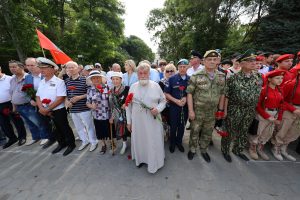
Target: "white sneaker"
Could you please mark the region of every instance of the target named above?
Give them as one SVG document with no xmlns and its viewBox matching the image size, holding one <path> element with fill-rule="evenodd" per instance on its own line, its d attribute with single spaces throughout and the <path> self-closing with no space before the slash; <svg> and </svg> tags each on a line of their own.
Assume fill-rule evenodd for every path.
<svg viewBox="0 0 300 200">
<path fill-rule="evenodd" d="M 42 139 L 40 144 L 41 146 L 45 144 L 50 140 L 48 139 Z"/>
<path fill-rule="evenodd" d="M 89 143 L 82 143 L 80 147 L 79 146 L 78 151 L 81 151 L 89 145 Z"/>
<path fill-rule="evenodd" d="M 283 158 L 278 147 L 273 147 L 271 150 L 273 154 L 273 155 L 277 160 L 282 161 L 283 161 Z"/>
<path fill-rule="evenodd" d="M 96 143 L 97 144 L 92 144 L 90 147 L 89 151 L 91 152 L 95 150 L 96 149 L 98 144 Z"/>
<path fill-rule="evenodd" d="M 123 145 L 120 151 L 121 156 L 122 155 L 126 152 L 126 148 L 127 148 L 126 142 L 123 142 Z"/>
<path fill-rule="evenodd" d="M 37 142 L 39 140 L 30 140 L 32 141 L 28 141 L 25 145 L 25 146 L 29 146 Z"/>
<path fill-rule="evenodd" d="M 287 149 L 287 145 L 283 145 L 281 148 L 281 154 L 288 160 L 295 162 L 296 160 L 296 158 L 294 157 L 289 154 L 288 155 Z"/>
</svg>

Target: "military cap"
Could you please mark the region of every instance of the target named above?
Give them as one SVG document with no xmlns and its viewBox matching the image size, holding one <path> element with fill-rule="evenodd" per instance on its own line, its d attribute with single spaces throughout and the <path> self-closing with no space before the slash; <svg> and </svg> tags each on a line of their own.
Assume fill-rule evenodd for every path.
<svg viewBox="0 0 300 200">
<path fill-rule="evenodd" d="M 204 58 L 211 57 L 219 57 L 219 53 L 215 50 L 209 50 L 205 52 L 204 57 Z"/>
<path fill-rule="evenodd" d="M 276 62 L 281 62 L 288 59 L 293 59 L 294 57 L 294 55 L 292 54 L 284 54 L 280 56 L 276 59 Z"/>
<path fill-rule="evenodd" d="M 191 53 L 191 58 L 198 57 L 200 59 L 204 58 L 203 57 L 198 51 L 192 50 Z"/>
<path fill-rule="evenodd" d="M 267 78 L 272 78 L 276 76 L 282 76 L 287 72 L 283 70 L 274 70 L 270 72 L 269 72 L 264 76 Z"/>
<path fill-rule="evenodd" d="M 101 64 L 99 63 L 95 63 L 94 67 L 95 65 L 96 69 L 97 67 L 101 67 Z"/>
<path fill-rule="evenodd" d="M 188 65 L 189 63 L 190 62 L 186 59 L 180 59 L 177 63 L 177 65 Z"/>
<path fill-rule="evenodd" d="M 42 57 L 39 57 L 35 60 L 37 60 L 38 66 L 38 67 L 42 68 L 49 67 L 49 66 L 55 69 L 56 70 L 60 69 L 59 68 L 54 62 L 46 58 Z"/>
<path fill-rule="evenodd" d="M 232 66 L 233 64 L 233 62 L 231 60 L 227 59 L 224 60 L 220 63 L 223 65 L 228 64 Z"/>
<path fill-rule="evenodd" d="M 248 50 L 238 58 L 237 59 L 238 62 L 246 61 L 251 60 L 255 60 L 256 58 L 255 52 L 252 50 L 250 49 Z"/>
</svg>

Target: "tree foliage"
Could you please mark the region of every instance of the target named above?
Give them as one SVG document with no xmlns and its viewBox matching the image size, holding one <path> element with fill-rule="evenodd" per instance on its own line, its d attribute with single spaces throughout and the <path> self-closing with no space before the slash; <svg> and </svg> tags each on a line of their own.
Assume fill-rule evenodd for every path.
<svg viewBox="0 0 300 200">
<path fill-rule="evenodd" d="M 128 43 L 128 39 L 124 35 L 124 23 L 122 17 L 124 13 L 124 7 L 119 0 L 22 0 L 0 0 L 0 64 L 11 58 L 23 60 L 28 56 L 42 56 L 42 54 L 35 31 L 36 28 L 40 29 L 43 33 L 73 59 L 78 60 L 78 54 L 83 56 L 79 61 L 85 63 L 91 63 L 100 62 L 107 66 L 114 62 L 122 62 L 127 59 L 138 55 L 132 55 L 121 47 Z M 141 51 L 151 59 L 152 50 L 143 42 L 139 39 L 139 45 L 135 45 L 136 51 Z M 131 48 L 129 43 L 125 48 Z"/>
</svg>

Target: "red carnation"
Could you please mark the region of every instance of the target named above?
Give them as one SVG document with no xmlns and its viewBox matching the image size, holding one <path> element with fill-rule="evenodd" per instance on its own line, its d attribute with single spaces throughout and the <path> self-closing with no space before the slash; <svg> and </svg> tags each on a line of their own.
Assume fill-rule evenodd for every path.
<svg viewBox="0 0 300 200">
<path fill-rule="evenodd" d="M 47 104 L 47 105 L 51 103 L 51 99 L 43 99 L 42 102 L 43 104 Z"/>
<path fill-rule="evenodd" d="M 111 94 L 111 92 L 112 91 L 108 90 L 107 94 Z"/>
<path fill-rule="evenodd" d="M 127 156 L 128 160 L 132 160 L 132 156 L 130 154 Z"/>
<path fill-rule="evenodd" d="M 133 93 L 129 93 L 127 97 L 126 98 L 125 102 L 125 106 L 128 107 L 128 105 L 132 102 L 134 94 Z"/>
<path fill-rule="evenodd" d="M 75 86 L 74 86 L 68 86 L 68 90 L 72 91 L 77 89 L 76 88 Z"/>
<path fill-rule="evenodd" d="M 99 90 L 103 89 L 102 85 L 98 85 L 95 87 Z"/>
<path fill-rule="evenodd" d="M 179 86 L 179 90 L 182 91 L 184 91 L 185 90 L 185 86 Z"/>
<path fill-rule="evenodd" d="M 24 84 L 21 90 L 22 91 L 24 92 L 30 88 L 33 88 L 33 84 Z"/>
<path fill-rule="evenodd" d="M 228 135 L 228 132 L 220 130 L 216 132 L 222 137 L 228 137 L 229 133 Z"/>
<path fill-rule="evenodd" d="M 10 109 L 8 108 L 4 108 L 2 111 L 3 115 L 8 116 L 9 116 L 10 112 Z"/>
</svg>

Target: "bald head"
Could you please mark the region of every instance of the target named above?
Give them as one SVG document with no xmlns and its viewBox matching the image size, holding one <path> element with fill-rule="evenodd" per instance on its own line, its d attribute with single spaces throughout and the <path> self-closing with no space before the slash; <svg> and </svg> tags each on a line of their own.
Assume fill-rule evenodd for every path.
<svg viewBox="0 0 300 200">
<path fill-rule="evenodd" d="M 121 72 L 121 67 L 118 63 L 114 63 L 112 66 L 112 71 L 117 72 Z"/>
<path fill-rule="evenodd" d="M 25 60 L 25 65 L 29 72 L 34 75 L 39 75 L 40 73 L 40 67 L 39 69 L 38 64 L 36 58 L 30 57 Z"/>
</svg>

